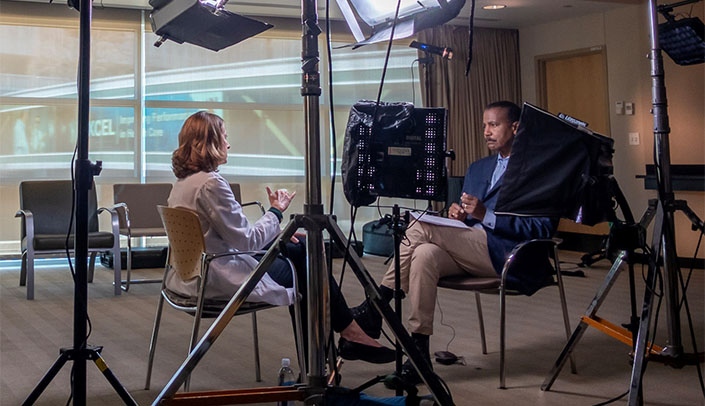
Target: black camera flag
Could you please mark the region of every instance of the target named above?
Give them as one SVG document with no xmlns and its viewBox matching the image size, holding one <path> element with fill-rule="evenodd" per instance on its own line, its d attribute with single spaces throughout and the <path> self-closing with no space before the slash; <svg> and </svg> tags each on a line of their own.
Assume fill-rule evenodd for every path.
<svg viewBox="0 0 705 406">
<path fill-rule="evenodd" d="M 614 141 L 610 138 L 592 132 L 585 127 L 570 120 L 558 117 L 528 103 L 524 103 L 519 126 L 512 148 L 511 158 L 502 181 L 502 185 L 495 210 L 499 214 L 564 217 L 586 225 L 593 225 L 607 220 L 613 209 L 611 192 L 609 186 L 609 176 L 613 174 L 612 158 Z"/>
</svg>

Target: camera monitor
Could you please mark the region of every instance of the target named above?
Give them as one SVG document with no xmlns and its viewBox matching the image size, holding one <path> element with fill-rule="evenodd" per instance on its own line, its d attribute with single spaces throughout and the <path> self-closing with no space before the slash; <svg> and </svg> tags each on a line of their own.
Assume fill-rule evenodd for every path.
<svg viewBox="0 0 705 406">
<path fill-rule="evenodd" d="M 416 108 L 410 103 L 404 102 L 382 103 L 378 104 L 373 101 L 360 101 L 351 108 L 345 136 L 342 169 L 343 186 L 345 195 L 350 204 L 357 207 L 373 203 L 379 196 L 442 201 L 446 201 L 447 177 L 445 162 L 446 152 L 447 110 L 442 108 Z"/>
<path fill-rule="evenodd" d="M 561 118 L 528 103 L 524 103 L 517 132 L 512 149 L 512 154 L 502 181 L 502 186 L 495 209 L 497 213 L 537 216 L 547 216 L 564 217 L 586 225 L 594 225 L 608 220 L 613 211 L 612 196 L 609 179 L 613 172 L 612 157 L 614 152 L 612 139 L 593 132 L 574 120 Z"/>
</svg>

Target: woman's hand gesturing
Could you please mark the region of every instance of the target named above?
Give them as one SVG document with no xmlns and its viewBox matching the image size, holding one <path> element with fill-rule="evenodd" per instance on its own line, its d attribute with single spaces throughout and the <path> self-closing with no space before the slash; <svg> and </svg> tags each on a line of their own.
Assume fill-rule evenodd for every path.
<svg viewBox="0 0 705 406">
<path fill-rule="evenodd" d="M 282 212 L 284 212 L 289 206 L 296 194 L 296 192 L 289 193 L 286 189 L 279 189 L 273 192 L 267 185 L 266 189 L 268 196 L 270 206 L 275 208 Z"/>
</svg>

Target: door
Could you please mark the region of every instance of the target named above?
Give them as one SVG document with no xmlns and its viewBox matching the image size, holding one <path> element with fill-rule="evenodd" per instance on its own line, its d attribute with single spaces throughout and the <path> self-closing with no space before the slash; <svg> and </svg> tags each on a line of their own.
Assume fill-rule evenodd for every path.
<svg viewBox="0 0 705 406">
<path fill-rule="evenodd" d="M 609 135 L 609 107 L 606 57 L 604 47 L 592 47 L 592 48 L 540 56 L 536 58 L 538 84 L 537 88 L 539 105 L 550 112 L 555 114 L 562 113 L 587 123 L 589 129 L 604 135 Z M 586 235 L 582 240 L 590 240 L 589 236 L 601 236 L 609 233 L 608 224 L 604 223 L 591 227 L 576 223 L 562 218 L 558 230 L 563 233 Z M 590 249 L 596 242 L 588 242 L 586 251 Z M 597 241 L 598 245 L 602 237 L 598 237 Z"/>
</svg>

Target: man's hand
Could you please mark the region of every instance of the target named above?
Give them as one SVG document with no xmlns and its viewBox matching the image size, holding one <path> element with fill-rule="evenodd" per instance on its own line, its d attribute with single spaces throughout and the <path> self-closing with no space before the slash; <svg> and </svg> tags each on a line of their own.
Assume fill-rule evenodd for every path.
<svg viewBox="0 0 705 406">
<path fill-rule="evenodd" d="M 486 212 L 486 208 L 483 202 L 478 198 L 469 194 L 463 193 L 461 197 L 461 207 L 464 213 L 480 221 L 483 220 Z"/>
<path fill-rule="evenodd" d="M 463 221 L 466 219 L 467 215 L 460 205 L 457 203 L 452 203 L 448 211 L 448 214 L 449 218 L 458 220 Z"/>
</svg>

